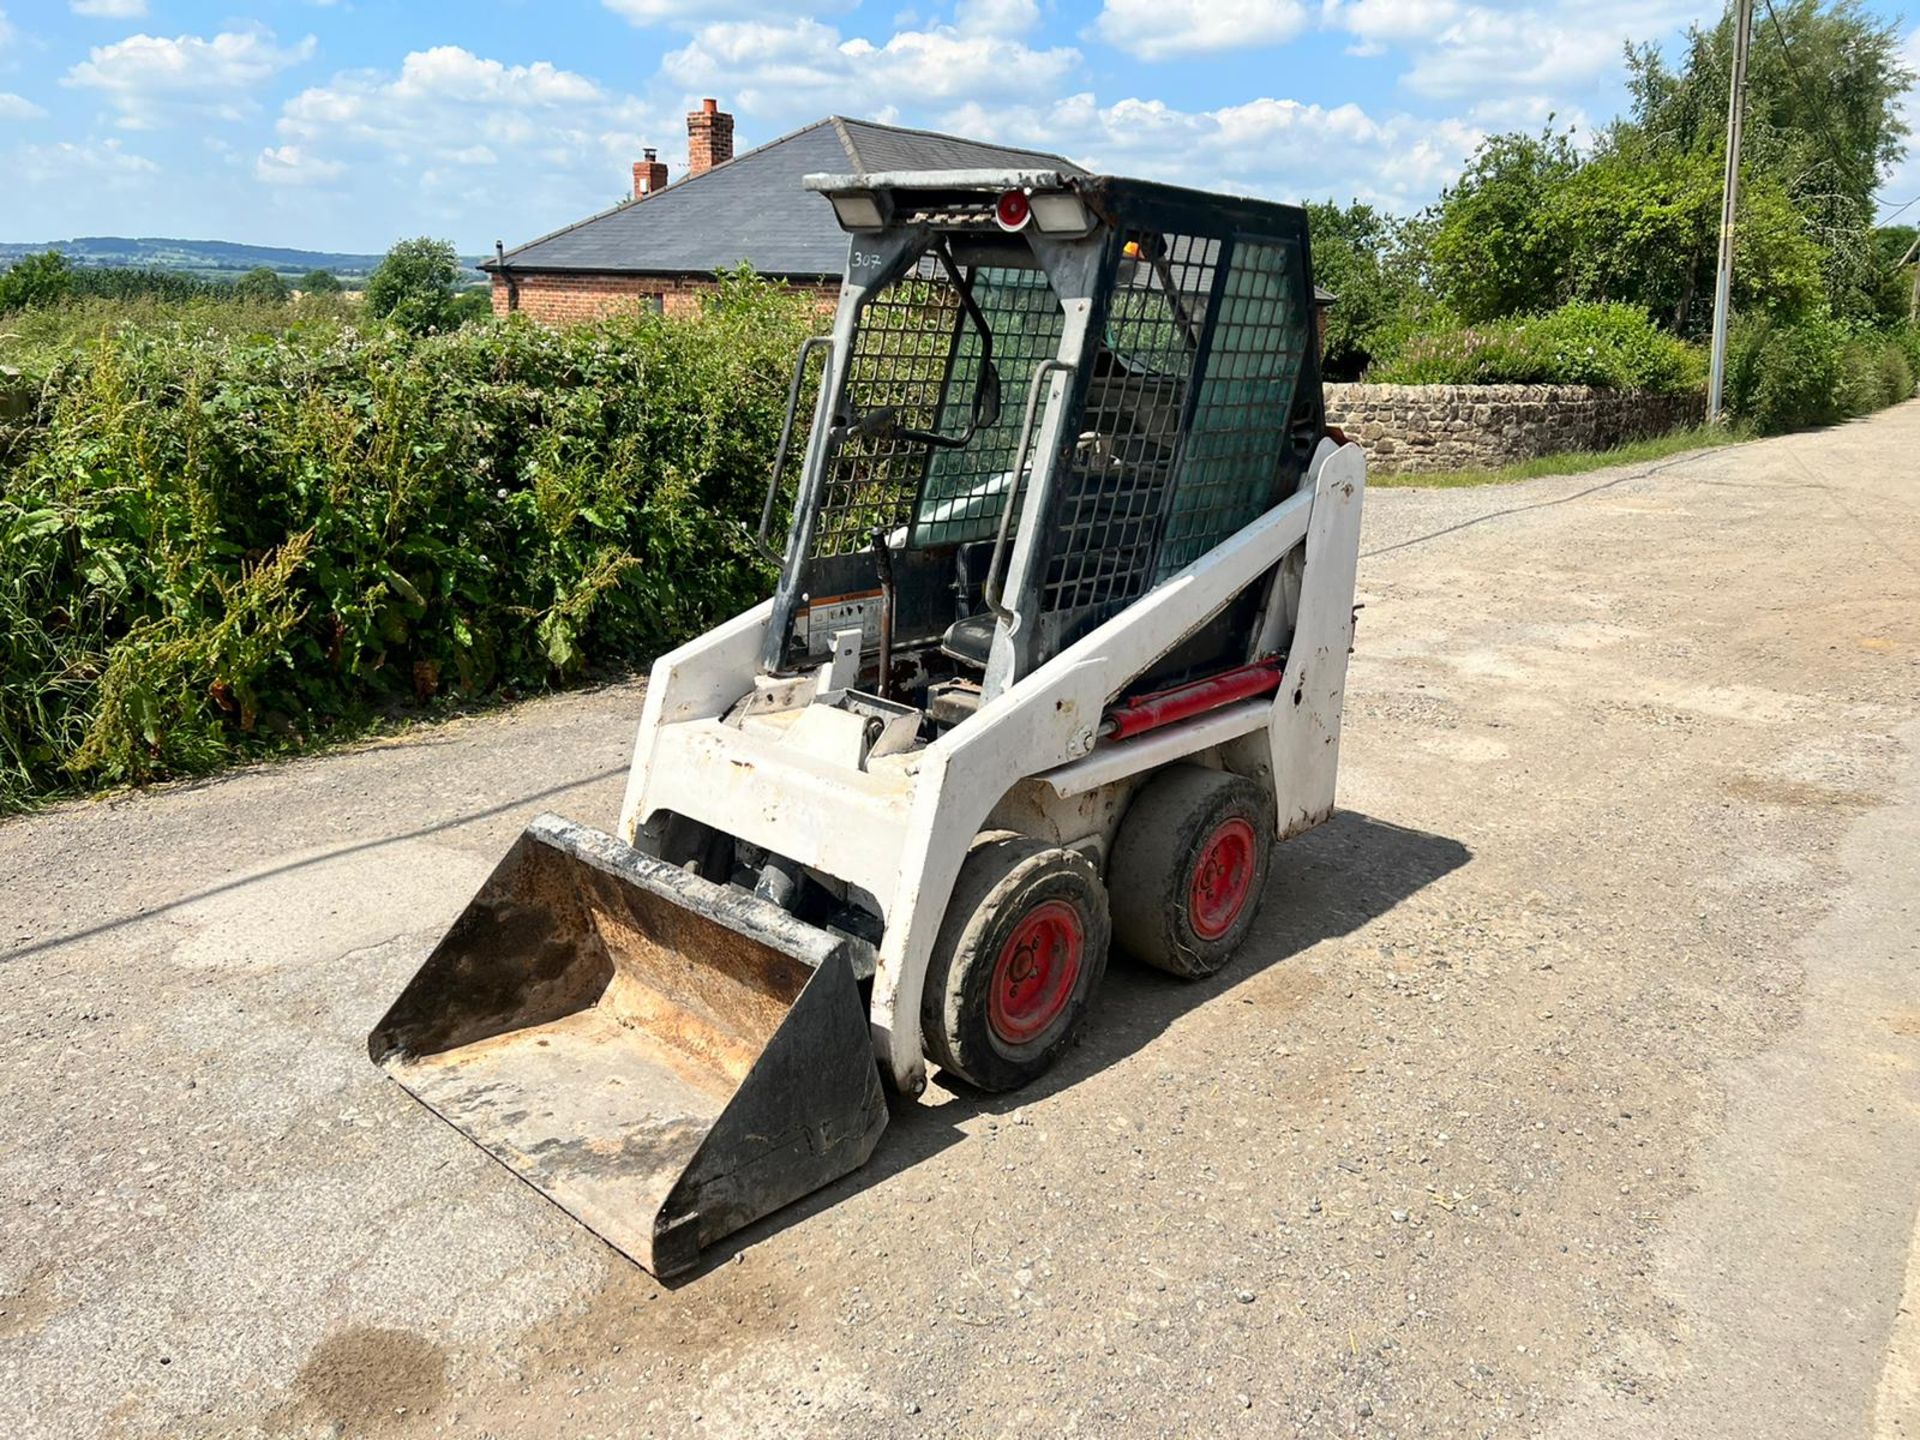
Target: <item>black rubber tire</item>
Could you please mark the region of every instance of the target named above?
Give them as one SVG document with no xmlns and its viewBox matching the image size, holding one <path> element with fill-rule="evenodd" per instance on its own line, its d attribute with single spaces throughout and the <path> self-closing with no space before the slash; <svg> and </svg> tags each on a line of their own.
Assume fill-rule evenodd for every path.
<svg viewBox="0 0 1920 1440">
<path fill-rule="evenodd" d="M 977 838 L 956 881 L 931 958 L 922 1001 L 923 1043 L 928 1057 L 947 1072 L 984 1091 L 1019 1089 L 1047 1070 L 1077 1031 L 1106 967 L 1111 937 L 1108 897 L 1094 865 L 1078 853 L 1017 835 L 994 833 Z M 1083 939 L 1079 969 L 1067 1002 L 1040 1033 L 1018 1046 L 1005 1041 L 989 1019 L 990 989 L 997 961 L 1021 917 L 1045 902 L 1062 899 L 1077 911 Z"/>
<path fill-rule="evenodd" d="M 1126 955 L 1184 978 L 1201 978 L 1215 973 L 1228 963 L 1252 927 L 1265 887 L 1272 854 L 1275 803 L 1263 786 L 1243 777 L 1193 764 L 1172 764 L 1153 777 L 1138 791 L 1120 825 L 1108 870 L 1115 943 Z M 1194 871 L 1204 843 L 1234 817 L 1247 821 L 1255 838 L 1250 891 L 1225 932 L 1208 938 L 1199 932 L 1189 911 Z"/>
</svg>

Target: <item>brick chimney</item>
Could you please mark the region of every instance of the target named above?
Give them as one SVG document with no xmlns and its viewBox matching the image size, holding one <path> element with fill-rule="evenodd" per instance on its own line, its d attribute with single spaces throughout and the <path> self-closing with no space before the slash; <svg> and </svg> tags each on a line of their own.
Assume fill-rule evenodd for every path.
<svg viewBox="0 0 1920 1440">
<path fill-rule="evenodd" d="M 689 177 L 697 176 L 733 158 L 733 118 L 731 114 L 719 111 L 715 98 L 705 98 L 702 103 L 702 111 L 690 113 L 687 118 L 689 138 Z"/>
<path fill-rule="evenodd" d="M 668 182 L 668 167 L 656 158 L 656 151 L 650 147 L 643 151 L 644 160 L 633 165 L 633 183 L 632 198 L 638 201 L 664 188 Z"/>
</svg>

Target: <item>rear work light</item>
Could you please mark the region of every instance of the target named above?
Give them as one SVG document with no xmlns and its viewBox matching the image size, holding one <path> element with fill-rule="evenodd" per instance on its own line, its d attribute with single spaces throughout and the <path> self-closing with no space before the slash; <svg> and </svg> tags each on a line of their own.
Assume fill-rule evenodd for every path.
<svg viewBox="0 0 1920 1440">
<path fill-rule="evenodd" d="M 1076 236 L 1088 234 L 1094 225 L 1092 214 L 1079 196 L 1069 191 L 1038 192 L 1027 198 L 1033 219 L 1039 230 L 1047 234 Z"/>
<path fill-rule="evenodd" d="M 997 224 L 1003 231 L 1016 232 L 1024 229 L 1033 217 L 1033 211 L 1027 194 L 1020 190 L 1010 190 L 1003 193 L 996 202 L 994 215 Z"/>
<path fill-rule="evenodd" d="M 887 207 L 883 204 L 880 196 L 871 192 L 841 192 L 829 196 L 842 229 L 852 232 L 883 229 L 887 221 Z"/>
</svg>

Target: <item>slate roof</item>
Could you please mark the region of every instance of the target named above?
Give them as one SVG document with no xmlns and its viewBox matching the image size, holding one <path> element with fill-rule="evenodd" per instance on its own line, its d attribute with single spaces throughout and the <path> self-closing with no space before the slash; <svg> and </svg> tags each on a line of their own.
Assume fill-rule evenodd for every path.
<svg viewBox="0 0 1920 1440">
<path fill-rule="evenodd" d="M 849 243 L 825 197 L 802 189 L 802 176 L 820 172 L 865 174 L 902 170 L 1045 168 L 1081 176 L 1085 170 L 1060 156 L 833 116 L 742 154 L 697 176 L 686 176 L 643 200 L 630 201 L 511 250 L 502 257 L 511 271 L 702 275 L 748 263 L 761 275 L 783 279 L 840 279 Z M 503 262 L 490 259 L 479 268 L 497 271 Z"/>
</svg>

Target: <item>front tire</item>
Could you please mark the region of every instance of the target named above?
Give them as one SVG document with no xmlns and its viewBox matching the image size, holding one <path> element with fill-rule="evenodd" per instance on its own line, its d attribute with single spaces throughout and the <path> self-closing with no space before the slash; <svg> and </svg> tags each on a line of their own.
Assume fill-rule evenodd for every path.
<svg viewBox="0 0 1920 1440">
<path fill-rule="evenodd" d="M 977 839 L 957 879 L 930 962 L 922 1006 L 923 1038 L 928 1055 L 944 1070 L 985 1091 L 1018 1089 L 1045 1072 L 1075 1035 L 1106 966 L 1111 934 L 1108 899 L 1094 866 L 1078 853 L 1019 836 L 996 834 Z"/>
</svg>

